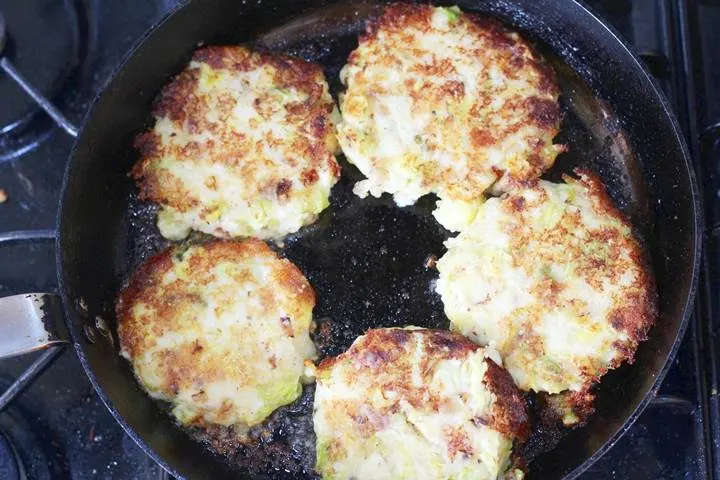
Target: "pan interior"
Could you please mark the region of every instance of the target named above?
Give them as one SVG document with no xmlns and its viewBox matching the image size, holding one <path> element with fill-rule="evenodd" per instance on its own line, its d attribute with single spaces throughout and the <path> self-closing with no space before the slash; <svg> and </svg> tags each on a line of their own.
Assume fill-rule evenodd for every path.
<svg viewBox="0 0 720 480">
<path fill-rule="evenodd" d="M 412 325 L 430 328 L 447 328 L 449 323 L 443 312 L 442 302 L 433 289 L 438 272 L 426 266 L 427 260 L 444 254 L 443 242 L 450 236 L 431 216 L 436 199 L 431 195 L 424 197 L 413 207 L 397 208 L 390 197 L 360 199 L 351 192 L 354 182 L 364 177 L 341 156 L 342 177 L 332 192 L 330 206 L 315 223 L 288 237 L 278 249 L 304 272 L 318 294 L 314 317 L 317 324 L 313 337 L 321 357 L 336 355 L 347 349 L 355 338 L 371 328 Z M 577 75 L 549 50 L 540 45 L 540 49 L 553 64 L 558 75 L 564 119 L 556 142 L 569 144 L 569 151 L 559 157 L 554 168 L 545 175 L 547 179 L 560 181 L 561 175 L 579 166 L 588 167 L 600 175 L 616 203 L 643 232 L 649 218 L 641 171 L 616 118 Z M 276 411 L 264 426 L 253 431 L 251 443 L 240 444 L 229 429 L 217 428 L 191 433 L 225 455 L 233 469 L 273 475 L 283 471 L 292 477 L 312 476 L 314 461 L 314 435 L 312 429 L 312 401 L 313 387 L 309 387 L 295 403 Z M 322 64 L 335 99 L 342 87 L 337 76 L 348 55 L 357 45 L 357 36 L 364 28 L 365 21 L 379 11 L 377 5 L 363 3 L 338 5 L 301 16 L 258 37 L 253 44 L 257 48 L 285 52 Z M 135 190 L 131 189 L 128 215 L 130 219 L 126 269 L 120 274 L 125 278 L 137 264 L 166 245 L 154 225 L 154 208 L 137 200 Z M 533 460 L 555 446 L 564 433 L 552 428 L 539 428 L 529 442 L 524 453 Z"/>
</svg>

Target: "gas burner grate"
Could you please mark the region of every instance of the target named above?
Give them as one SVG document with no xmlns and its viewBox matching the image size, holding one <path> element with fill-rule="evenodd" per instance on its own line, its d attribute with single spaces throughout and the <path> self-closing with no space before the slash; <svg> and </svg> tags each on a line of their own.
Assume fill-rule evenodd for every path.
<svg viewBox="0 0 720 480">
<path fill-rule="evenodd" d="M 0 111 L 0 161 L 19 157 L 48 139 L 53 122 L 44 115 L 38 115 L 41 109 L 45 110 L 68 131 L 74 134 L 78 131 L 48 100 L 59 95 L 77 73 L 81 60 L 80 54 L 81 30 L 79 20 L 78 3 L 73 1 L 35 0 L 24 2 L 0 0 L 0 101 L 3 107 Z M 42 34 L 38 34 L 37 25 L 42 25 Z"/>
</svg>

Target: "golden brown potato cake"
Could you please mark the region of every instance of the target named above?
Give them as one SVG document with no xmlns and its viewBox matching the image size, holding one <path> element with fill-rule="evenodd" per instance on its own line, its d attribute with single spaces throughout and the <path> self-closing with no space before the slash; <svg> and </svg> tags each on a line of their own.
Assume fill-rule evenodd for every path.
<svg viewBox="0 0 720 480">
<path fill-rule="evenodd" d="M 303 275 L 290 261 L 280 258 L 263 241 L 251 240 L 240 242 L 216 240 L 208 243 L 170 248 L 153 257 L 138 268 L 120 294 L 116 308 L 121 354 L 131 362 L 138 380 L 150 396 L 172 403 L 174 416 L 183 424 L 202 426 L 212 424 L 239 426 L 241 430 L 261 422 L 278 407 L 293 402 L 300 394 L 305 360 L 315 357 L 314 347 L 308 333 L 315 301 L 314 291 Z"/>
<path fill-rule="evenodd" d="M 326 359 L 318 366 L 314 410 L 314 426 L 317 437 L 317 471 L 326 479 L 380 480 L 385 479 L 480 479 L 515 478 L 522 473 L 512 469 L 510 457 L 514 438 L 527 436 L 529 427 L 525 400 L 507 372 L 499 364 L 497 353 L 480 347 L 462 336 L 445 331 L 410 328 L 375 329 L 358 338 L 346 352 L 334 358 Z"/>
<path fill-rule="evenodd" d="M 368 24 L 366 32 L 340 74 L 347 89 L 339 99 L 343 118 L 338 126 L 338 140 L 346 157 L 368 178 L 355 184 L 355 192 L 362 197 L 390 192 L 399 206 L 411 205 L 422 195 L 435 192 L 441 200 L 435 215 L 446 228 L 458 231 L 471 220 L 486 190 L 503 191 L 521 186 L 538 177 L 553 164 L 556 156 L 564 147 L 552 143 L 560 125 L 559 92 L 551 67 L 516 33 L 494 21 L 461 11 L 456 7 L 435 7 L 428 5 L 393 4 L 387 7 L 382 15 Z"/>
<path fill-rule="evenodd" d="M 440 274 L 436 287 L 441 296 L 452 328 L 481 344 L 496 348 L 520 389 L 564 395 L 550 402 L 564 413 L 566 424 L 576 423 L 591 410 L 592 397 L 589 390 L 607 371 L 632 360 L 639 343 L 643 341 L 656 316 L 654 285 L 643 248 L 634 237 L 629 223 L 612 203 L 599 179 L 588 172 L 578 171 L 579 179 L 565 177 L 565 185 L 541 181 L 536 186 L 487 200 L 469 228 L 445 243 L 449 251 L 436 263 Z"/>
<path fill-rule="evenodd" d="M 341 173 L 333 153 L 338 149 L 335 133 L 336 110 L 320 66 L 287 55 L 259 53 L 240 46 L 208 46 L 196 51 L 190 64 L 160 92 L 153 110 L 155 125 L 137 138 L 135 144 L 142 156 L 130 173 L 139 185 L 141 198 L 159 203 L 158 226 L 164 237 L 174 240 L 185 238 L 191 229 L 222 237 L 280 238 L 314 221 L 319 213 L 328 206 L 330 190 Z"/>
</svg>

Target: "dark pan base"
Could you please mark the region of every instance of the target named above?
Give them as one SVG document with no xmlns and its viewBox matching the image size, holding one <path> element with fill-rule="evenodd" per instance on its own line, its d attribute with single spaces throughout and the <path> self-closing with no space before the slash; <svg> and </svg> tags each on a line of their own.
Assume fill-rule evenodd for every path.
<svg viewBox="0 0 720 480">
<path fill-rule="evenodd" d="M 193 477 L 226 477 L 251 472 L 250 478 L 313 478 L 314 442 L 311 419 L 313 386 L 307 387 L 298 401 L 275 412 L 264 427 L 253 430 L 251 443 L 240 446 L 225 429 L 189 433 L 175 426 L 163 406 L 149 399 L 136 383 L 127 362 L 117 356 L 116 341 L 88 343 L 81 333 L 98 313 L 114 325 L 112 309 L 118 290 L 134 266 L 168 244 L 154 228 L 154 207 L 137 201 L 136 190 L 125 174 L 137 157 L 130 147 L 133 135 L 147 127 L 150 102 L 162 85 L 187 62 L 197 41 L 232 43 L 254 40 L 255 47 L 292 53 L 323 64 L 335 95 L 339 88 L 338 73 L 356 42 L 365 18 L 379 10 L 372 4 L 342 4 L 319 8 L 322 2 L 300 1 L 277 8 L 273 2 L 242 8 L 234 1 L 208 0 L 192 2 L 148 39 L 95 108 L 78 146 L 65 185 L 65 197 L 60 219 L 59 261 L 65 301 L 80 358 L 99 392 L 126 430 L 160 463 L 175 474 Z M 519 1 L 457 2 L 469 10 L 485 11 L 504 19 L 527 36 L 538 41 L 558 71 L 565 117 L 557 141 L 569 143 L 571 150 L 561 156 L 546 178 L 557 181 L 576 166 L 587 166 L 600 175 L 617 205 L 628 215 L 649 249 L 661 299 L 659 324 L 650 333 L 650 340 L 639 348 L 637 363 L 609 373 L 598 388 L 597 412 L 587 426 L 568 433 L 554 428 L 538 428 L 523 450 L 532 461 L 530 478 L 552 478 L 579 474 L 635 414 L 657 382 L 685 324 L 687 300 L 694 288 L 697 222 L 694 188 L 681 142 L 660 98 L 620 43 L 577 4 Z M 298 265 L 315 288 L 318 299 L 314 314 L 317 326 L 312 335 L 321 357 L 340 353 L 370 327 L 409 325 L 447 329 L 442 303 L 432 287 L 438 272 L 425 266 L 428 258 L 444 254 L 443 242 L 449 235 L 430 215 L 435 199 L 427 195 L 414 207 L 396 208 L 388 197 L 359 199 L 350 190 L 360 173 L 342 159 L 343 177 L 332 191 L 331 205 L 316 223 L 287 238 L 279 251 Z M 222 455 L 210 455 L 208 445 Z M 81 297 L 89 312 L 79 307 Z"/>
</svg>

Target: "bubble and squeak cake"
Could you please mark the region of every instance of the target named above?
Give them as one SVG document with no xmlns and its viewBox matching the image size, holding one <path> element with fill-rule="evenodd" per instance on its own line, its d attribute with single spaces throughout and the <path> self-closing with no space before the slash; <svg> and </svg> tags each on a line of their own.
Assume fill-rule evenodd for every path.
<svg viewBox="0 0 720 480">
<path fill-rule="evenodd" d="M 277 408 L 292 402 L 300 395 L 306 360 L 314 358 L 315 350 L 308 333 L 315 301 L 314 291 L 303 275 L 290 261 L 281 258 L 260 240 L 233 241 L 215 240 L 208 243 L 173 247 L 154 256 L 138 268 L 120 294 L 116 308 L 121 355 L 129 360 L 141 385 L 152 397 L 170 402 L 173 414 L 181 424 L 190 426 L 233 425 L 240 433 L 261 422 Z"/>
<path fill-rule="evenodd" d="M 656 316 L 654 286 L 643 249 L 634 237 L 629 223 L 612 203 L 599 179 L 591 173 L 578 170 L 579 178 L 565 177 L 565 185 L 539 181 L 535 186 L 487 200 L 468 229 L 446 242 L 447 252 L 437 263 L 439 278 L 436 286 L 453 329 L 481 344 L 496 348 L 518 387 L 522 389 L 563 395 L 551 397 L 551 405 L 561 412 L 567 425 L 576 423 L 593 410 L 590 389 L 607 371 L 632 360 L 639 343 L 643 341 Z"/>
<path fill-rule="evenodd" d="M 435 7 L 428 5 L 393 4 L 387 7 L 379 18 L 372 20 L 339 76 L 346 89 L 340 97 L 341 121 L 338 126 L 338 139 L 345 156 L 368 178 L 357 183 L 354 191 L 358 196 L 392 194 L 399 207 L 409 205 L 425 194 L 434 193 L 440 198 L 435 216 L 449 230 L 460 230 L 471 221 L 487 189 L 499 192 L 515 188 L 535 179 L 551 166 L 563 146 L 552 144 L 560 126 L 559 92 L 552 69 L 518 34 L 491 20 L 462 12 L 456 7 Z"/>
<path fill-rule="evenodd" d="M 529 428 L 525 400 L 507 372 L 502 368 L 496 352 L 480 347 L 462 336 L 445 331 L 410 328 L 376 328 L 359 337 L 345 353 L 322 361 L 318 367 L 313 420 L 317 438 L 316 469 L 324 479 L 387 480 L 522 478 L 522 471 L 512 468 L 511 455 L 514 439 L 526 437 Z"/>
<path fill-rule="evenodd" d="M 130 173 L 139 186 L 141 198 L 159 204 L 158 227 L 163 236 L 172 240 L 182 240 L 193 229 L 219 237 L 251 237 L 276 240 L 314 221 L 319 213 L 328 206 L 330 190 L 339 178 L 340 170 L 334 156 L 338 148 L 335 132 L 336 111 L 321 66 L 285 55 L 254 52 L 242 46 L 208 46 L 197 50 L 188 66 L 161 90 L 153 109 L 155 126 L 136 138 L 135 144 L 142 157 Z"/>
</svg>

